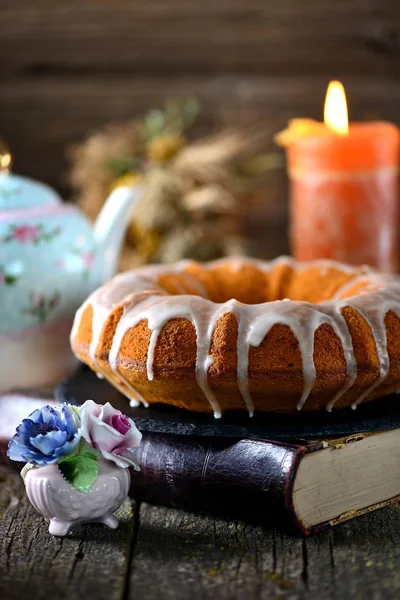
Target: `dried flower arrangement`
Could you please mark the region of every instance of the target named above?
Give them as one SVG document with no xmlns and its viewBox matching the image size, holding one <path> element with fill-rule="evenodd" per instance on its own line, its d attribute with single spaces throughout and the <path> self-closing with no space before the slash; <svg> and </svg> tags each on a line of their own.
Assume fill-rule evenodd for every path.
<svg viewBox="0 0 400 600">
<path fill-rule="evenodd" d="M 113 124 L 90 136 L 87 140 L 70 150 L 71 161 L 70 182 L 78 194 L 78 201 L 90 218 L 95 218 L 111 189 L 117 186 L 144 183 L 144 193 L 135 208 L 128 234 L 127 244 L 122 267 L 127 268 L 148 262 L 173 262 L 182 258 L 206 260 L 232 254 L 245 254 L 245 242 L 241 231 L 244 216 L 251 206 L 269 174 L 280 162 L 279 154 L 264 152 L 270 139 L 269 133 L 263 130 L 259 123 L 230 129 L 196 141 L 188 142 L 187 133 L 199 114 L 199 103 L 192 98 L 181 101 L 168 101 L 163 110 L 152 110 L 141 119 L 119 124 Z"/>
</svg>

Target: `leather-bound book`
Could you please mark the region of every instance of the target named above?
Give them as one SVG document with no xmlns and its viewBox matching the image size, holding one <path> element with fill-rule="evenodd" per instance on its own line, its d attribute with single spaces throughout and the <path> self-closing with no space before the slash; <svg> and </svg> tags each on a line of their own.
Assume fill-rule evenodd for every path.
<svg viewBox="0 0 400 600">
<path fill-rule="evenodd" d="M 400 428 L 371 434 L 361 434 L 321 441 L 270 441 L 258 439 L 242 439 L 188 436 L 144 432 L 142 442 L 136 453 L 141 470 L 132 474 L 132 497 L 154 503 L 196 509 L 224 516 L 252 520 L 267 524 L 294 524 L 305 534 L 317 531 L 400 499 Z"/>
<path fill-rule="evenodd" d="M 284 423 L 271 425 L 272 417 L 268 419 L 270 432 L 276 432 L 277 440 L 264 429 L 251 424 L 247 428 L 239 422 L 203 423 L 199 417 L 175 411 L 167 414 L 143 409 L 129 409 L 127 402 L 109 387 L 92 376 L 85 387 L 80 379 L 73 390 L 64 385 L 62 394 L 55 400 L 51 390 L 4 394 L 0 398 L 0 462 L 20 470 L 22 465 L 6 459 L 7 444 L 20 422 L 37 407 L 67 401 L 79 404 L 92 395 L 100 402 L 109 401 L 133 418 L 144 435 L 136 454 L 141 471 L 132 473 L 132 496 L 152 503 L 179 506 L 266 524 L 294 524 L 306 534 L 400 499 L 400 434 L 397 396 L 379 418 L 368 416 L 368 408 L 352 412 L 346 419 L 357 417 L 357 421 L 349 424 L 337 418 L 340 433 L 334 433 L 335 427 L 314 426 L 314 440 L 309 436 L 304 424 L 296 428 L 298 440 L 293 435 L 294 427 Z M 232 436 L 232 431 L 238 431 L 237 437 Z M 203 432 L 196 436 L 195 430 Z"/>
</svg>

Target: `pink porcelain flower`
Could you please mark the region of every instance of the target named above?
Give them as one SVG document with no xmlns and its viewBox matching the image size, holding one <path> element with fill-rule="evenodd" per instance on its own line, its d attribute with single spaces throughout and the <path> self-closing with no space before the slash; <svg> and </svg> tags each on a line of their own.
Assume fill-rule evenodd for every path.
<svg viewBox="0 0 400 600">
<path fill-rule="evenodd" d="M 82 261 L 84 265 L 87 269 L 91 269 L 93 267 L 94 263 L 94 257 L 93 253 L 88 252 L 84 252 L 82 255 Z"/>
<path fill-rule="evenodd" d="M 142 437 L 133 420 L 128 418 L 119 411 L 113 408 L 109 402 L 104 405 L 97 404 L 92 400 L 87 400 L 79 410 L 81 421 L 81 433 L 83 438 L 93 447 L 100 451 L 100 452 L 105 459 L 112 461 L 120 467 L 125 468 L 129 466 L 134 466 L 137 470 L 138 468 L 134 461 L 134 455 L 131 450 L 139 446 Z"/>
<path fill-rule="evenodd" d="M 37 240 L 40 235 L 40 232 L 37 226 L 23 225 L 17 227 L 13 230 L 12 235 L 14 239 L 21 243 L 33 243 Z"/>
</svg>

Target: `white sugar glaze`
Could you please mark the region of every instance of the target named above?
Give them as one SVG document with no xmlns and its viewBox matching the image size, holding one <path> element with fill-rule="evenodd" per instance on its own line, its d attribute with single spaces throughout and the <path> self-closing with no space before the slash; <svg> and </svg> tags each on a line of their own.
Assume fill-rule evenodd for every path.
<svg viewBox="0 0 400 600">
<path fill-rule="evenodd" d="M 106 376 L 95 356 L 105 322 L 111 311 L 119 305 L 123 306 L 123 312 L 116 329 L 108 359 L 110 367 L 130 392 L 131 403 L 139 400 L 147 405 L 146 401 L 118 370 L 119 352 L 125 333 L 140 322 L 146 320 L 151 333 L 146 365 L 149 382 L 154 378 L 153 361 L 159 335 L 165 324 L 172 318 L 186 318 L 194 325 L 197 337 L 196 377 L 198 383 L 218 419 L 221 415 L 221 409 L 208 383 L 208 370 L 214 360 L 210 352 L 213 330 L 218 320 L 226 313 L 233 313 L 238 322 L 237 365 L 238 385 L 245 405 L 250 415 L 254 414 L 254 406 L 249 389 L 248 378 L 249 349 L 260 345 L 274 324 L 288 325 L 298 341 L 302 359 L 304 386 L 297 406 L 299 410 L 303 407 L 315 383 L 316 371 L 314 360 L 314 335 L 320 325 L 329 324 L 341 342 L 347 367 L 347 376 L 344 384 L 327 405 L 328 411 L 352 387 L 357 377 L 357 366 L 350 334 L 342 312 L 344 307 L 352 307 L 367 321 L 373 334 L 380 365 L 380 374 L 353 404 L 353 409 L 385 379 L 389 371 L 389 359 L 386 340 L 385 315 L 390 310 L 400 317 L 400 277 L 379 273 L 365 266 L 357 268 L 332 261 L 323 260 L 312 262 L 324 275 L 331 267 L 353 276 L 338 290 L 333 298 L 318 304 L 287 299 L 252 305 L 243 304 L 234 299 L 221 303 L 215 303 L 208 299 L 204 285 L 185 270 L 191 261 L 182 261 L 172 266 L 148 266 L 120 275 L 94 292 L 77 312 L 71 335 L 71 342 L 76 336 L 84 309 L 91 304 L 93 312 L 90 358 L 97 372 Z M 225 265 L 237 274 L 243 266 L 252 265 L 265 272 L 283 263 L 297 270 L 309 268 L 310 264 L 297 262 L 286 256 L 270 262 L 244 258 L 223 259 L 201 265 L 206 268 Z M 180 273 L 183 278 L 181 286 L 176 288 L 177 295 L 168 295 L 158 282 L 161 275 Z M 342 299 L 359 283 L 367 284 L 361 293 Z M 187 294 L 189 288 L 195 289 L 201 296 Z M 116 386 L 126 395 L 126 389 Z"/>
</svg>

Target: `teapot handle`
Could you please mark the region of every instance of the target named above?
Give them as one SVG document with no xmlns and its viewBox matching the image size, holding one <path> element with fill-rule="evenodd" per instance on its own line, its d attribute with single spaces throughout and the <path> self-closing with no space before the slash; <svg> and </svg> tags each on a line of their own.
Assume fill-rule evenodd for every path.
<svg viewBox="0 0 400 600">
<path fill-rule="evenodd" d="M 137 185 L 129 186 L 119 187 L 112 191 L 105 203 L 94 225 L 94 235 L 96 244 L 97 254 L 102 264 L 101 269 L 102 281 L 107 281 L 117 272 L 119 259 L 126 230 L 128 226 L 133 209 L 143 192 L 142 186 Z"/>
</svg>

